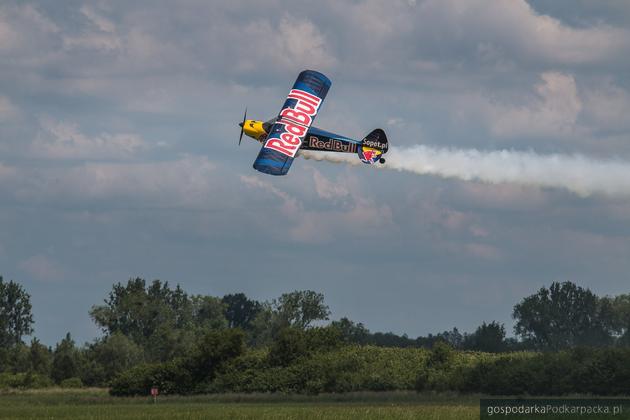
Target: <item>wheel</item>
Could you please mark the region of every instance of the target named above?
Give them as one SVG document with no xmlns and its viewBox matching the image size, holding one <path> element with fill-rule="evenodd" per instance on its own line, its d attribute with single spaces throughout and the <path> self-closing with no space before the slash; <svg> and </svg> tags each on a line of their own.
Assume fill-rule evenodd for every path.
<svg viewBox="0 0 630 420">
<path fill-rule="evenodd" d="M 379 161 L 381 164 L 385 164 L 385 162 L 386 162 L 384 158 L 380 158 Z"/>
</svg>

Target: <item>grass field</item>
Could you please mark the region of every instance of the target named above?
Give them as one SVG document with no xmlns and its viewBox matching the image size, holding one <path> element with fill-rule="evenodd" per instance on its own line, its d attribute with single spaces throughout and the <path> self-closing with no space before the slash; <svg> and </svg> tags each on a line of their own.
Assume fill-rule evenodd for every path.
<svg viewBox="0 0 630 420">
<path fill-rule="evenodd" d="M 233 419 L 441 419 L 479 419 L 478 398 L 470 397 L 418 395 L 414 393 L 364 393 L 339 395 L 301 396 L 251 395 L 216 395 L 181 397 L 159 397 L 156 405 L 150 398 L 114 398 L 109 396 L 105 390 L 99 389 L 66 390 L 51 389 L 46 390 L 23 391 L 0 394 L 0 419 Z"/>
</svg>

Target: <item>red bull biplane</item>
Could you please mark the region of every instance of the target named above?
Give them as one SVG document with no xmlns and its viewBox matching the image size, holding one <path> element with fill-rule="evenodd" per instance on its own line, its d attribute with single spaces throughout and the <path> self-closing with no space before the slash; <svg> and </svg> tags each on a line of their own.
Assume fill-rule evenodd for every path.
<svg viewBox="0 0 630 420">
<path fill-rule="evenodd" d="M 239 146 L 244 134 L 262 143 L 262 148 L 253 166 L 258 171 L 273 175 L 286 175 L 294 159 L 300 150 L 307 150 L 344 153 L 357 153 L 360 160 L 366 164 L 385 163 L 383 156 L 388 151 L 388 141 L 383 129 L 375 129 L 360 141 L 316 128 L 312 124 L 332 82 L 323 74 L 308 69 L 300 73 L 289 94 L 278 116 L 269 121 L 248 120 L 246 110 L 241 127 Z"/>
</svg>

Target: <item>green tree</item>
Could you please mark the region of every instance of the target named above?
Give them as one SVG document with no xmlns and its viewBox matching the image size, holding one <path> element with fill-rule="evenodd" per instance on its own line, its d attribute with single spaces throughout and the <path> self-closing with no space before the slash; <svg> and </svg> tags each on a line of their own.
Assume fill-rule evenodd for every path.
<svg viewBox="0 0 630 420">
<path fill-rule="evenodd" d="M 274 338 L 282 328 L 282 326 L 276 313 L 269 302 L 262 302 L 260 310 L 250 325 L 248 332 L 248 343 L 253 346 L 260 347 L 271 344 Z"/>
<path fill-rule="evenodd" d="M 532 343 L 536 348 L 557 350 L 572 347 L 578 345 L 592 345 L 599 346 L 611 343 L 613 330 L 608 313 L 607 305 L 602 305 L 598 297 L 589 290 L 580 287 L 570 282 L 554 283 L 548 289 L 543 287 L 535 294 L 527 297 L 514 307 L 513 318 L 517 321 L 514 332 L 524 340 Z"/>
<path fill-rule="evenodd" d="M 306 290 L 282 294 L 278 299 L 274 299 L 271 303 L 265 302 L 261 304 L 256 316 L 250 324 L 249 332 L 249 344 L 256 346 L 263 346 L 271 344 L 282 329 L 289 327 L 293 327 L 299 329 L 304 329 L 309 328 L 314 321 L 327 320 L 330 313 L 328 306 L 324 304 L 324 297 L 321 293 L 317 293 L 313 291 Z"/>
<path fill-rule="evenodd" d="M 370 339 L 370 331 L 361 323 L 356 323 L 345 317 L 344 317 L 337 321 L 331 322 L 331 327 L 338 329 L 341 337 L 346 343 L 363 344 L 367 344 Z"/>
<path fill-rule="evenodd" d="M 617 338 L 618 344 L 626 346 L 630 345 L 630 294 L 622 294 L 611 298 L 611 297 L 602 298 L 602 300 L 610 309 L 609 315 L 612 321 Z"/>
<path fill-rule="evenodd" d="M 312 322 L 322 320 L 327 320 L 330 313 L 328 306 L 324 302 L 324 298 L 323 294 L 308 290 L 296 291 L 289 293 L 282 294 L 277 300 L 274 300 L 273 305 L 281 323 L 285 326 L 289 326 L 304 329 L 310 326 Z"/>
<path fill-rule="evenodd" d="M 222 300 L 221 300 L 225 308 L 224 314 L 230 328 L 240 328 L 244 330 L 251 329 L 251 325 L 254 320 L 263 307 L 258 301 L 248 299 L 244 293 L 238 293 L 236 294 L 230 294 L 223 296 Z"/>
<path fill-rule="evenodd" d="M 17 283 L 13 281 L 5 282 L 0 275 L 0 347 L 7 347 L 20 344 L 23 336 L 31 334 L 33 331 L 32 327 L 33 321 L 31 310 L 30 295 Z"/>
<path fill-rule="evenodd" d="M 219 298 L 208 296 L 189 296 L 178 286 L 171 290 L 168 283 L 155 280 L 149 284 L 139 277 L 128 281 L 126 285 L 119 283 L 114 285 L 103 305 L 93 306 L 89 314 L 108 336 L 117 333 L 124 335 L 143 348 L 147 361 L 162 361 L 187 354 L 190 350 L 195 336 L 204 330 L 224 327 L 228 325 L 223 315 L 224 307 Z"/>
<path fill-rule="evenodd" d="M 44 346 L 37 338 L 33 338 L 30 345 L 29 354 L 30 369 L 32 372 L 47 376 L 50 376 L 52 365 L 52 353 L 49 347 Z"/>
<path fill-rule="evenodd" d="M 441 333 L 437 334 L 437 337 L 445 342 L 455 349 L 459 349 L 463 347 L 464 337 L 455 326 L 453 329 L 449 331 L 445 331 Z"/>
<path fill-rule="evenodd" d="M 369 343 L 377 346 L 386 347 L 401 347 L 399 348 L 414 347 L 417 341 L 410 338 L 405 334 L 399 335 L 392 332 L 376 332 L 370 335 Z"/>
<path fill-rule="evenodd" d="M 187 296 L 178 286 L 174 291 L 170 289 L 168 283 L 155 280 L 149 285 L 141 277 L 128 280 L 127 285 L 115 284 L 107 299 L 105 299 L 105 305 L 93 306 L 90 312 L 92 319 L 108 334 L 119 332 L 129 337 L 137 343 L 143 343 L 161 327 L 167 324 L 174 328 L 185 326 L 192 321 L 192 312 L 190 303 Z"/>
<path fill-rule="evenodd" d="M 229 326 L 228 321 L 224 315 L 226 306 L 221 299 L 211 296 L 196 295 L 192 297 L 193 316 L 195 327 L 205 330 L 210 329 L 221 329 Z"/>
<path fill-rule="evenodd" d="M 66 379 L 80 376 L 81 362 L 81 355 L 69 333 L 67 333 L 65 337 L 61 342 L 57 344 L 53 353 L 53 357 L 51 373 L 51 378 L 58 384 Z"/>
<path fill-rule="evenodd" d="M 312 353 L 329 351 L 338 347 L 342 342 L 342 338 L 338 328 L 330 326 L 325 327 L 316 327 L 304 330 L 294 327 L 289 327 L 282 329 L 274 340 L 269 351 L 268 358 L 271 365 L 276 366 L 286 366 L 299 359 L 311 355 Z"/>
<path fill-rule="evenodd" d="M 107 336 L 91 345 L 87 350 L 87 357 L 95 364 L 99 371 L 95 378 L 91 381 L 83 381 L 88 383 L 92 382 L 105 383 L 111 380 L 118 374 L 142 362 L 144 358 L 143 351 L 138 345 L 121 333 L 117 332 Z"/>
<path fill-rule="evenodd" d="M 0 347 L 0 372 L 22 373 L 30 371 L 29 356 L 29 348 L 23 342 L 16 345 L 15 344 L 8 347 Z"/>
<path fill-rule="evenodd" d="M 245 350 L 244 337 L 244 333 L 239 329 L 226 329 L 224 330 L 210 330 L 204 334 L 197 344 L 195 352 L 187 360 L 186 364 L 194 380 L 198 382 L 212 380 L 218 368 L 225 362 L 243 354 Z"/>
<path fill-rule="evenodd" d="M 466 336 L 463 343 L 463 347 L 468 350 L 472 350 L 495 353 L 505 351 L 507 346 L 505 340 L 506 334 L 504 325 L 494 321 L 488 324 L 484 322 L 478 327 L 474 333 Z"/>
</svg>

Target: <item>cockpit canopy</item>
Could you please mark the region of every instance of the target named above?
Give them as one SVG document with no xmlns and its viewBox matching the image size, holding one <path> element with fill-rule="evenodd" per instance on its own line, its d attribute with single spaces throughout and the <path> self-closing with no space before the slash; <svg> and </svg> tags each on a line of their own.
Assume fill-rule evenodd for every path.
<svg viewBox="0 0 630 420">
<path fill-rule="evenodd" d="M 269 133 L 271 128 L 276 121 L 277 121 L 277 117 L 274 118 L 267 121 L 262 124 L 264 130 L 267 134 Z"/>
</svg>

